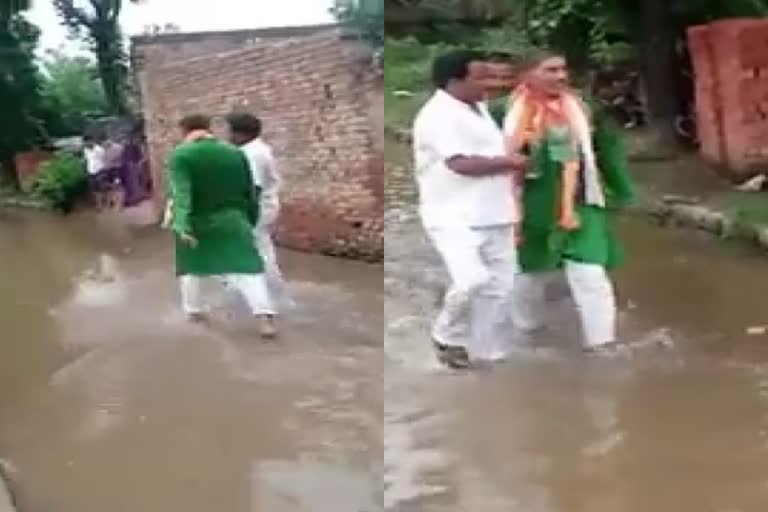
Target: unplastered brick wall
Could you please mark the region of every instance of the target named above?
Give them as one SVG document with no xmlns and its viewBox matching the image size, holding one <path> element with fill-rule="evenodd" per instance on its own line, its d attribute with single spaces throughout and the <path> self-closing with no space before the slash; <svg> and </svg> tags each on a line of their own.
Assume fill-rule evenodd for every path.
<svg viewBox="0 0 768 512">
<path fill-rule="evenodd" d="M 277 231 L 278 243 L 289 248 L 376 261 L 381 259 L 383 251 L 383 86 L 380 74 L 371 67 L 367 48 L 334 28 L 317 34 L 263 42 L 232 51 L 208 54 L 183 61 L 170 63 L 164 58 L 162 44 L 146 44 L 141 52 L 141 63 L 138 73 L 158 203 L 165 198 L 165 166 L 168 154 L 179 139 L 177 124 L 183 116 L 194 113 L 204 113 L 215 117 L 217 132 L 224 134 L 224 116 L 234 110 L 246 110 L 257 114 L 264 122 L 264 139 L 273 146 L 284 181 L 281 197 L 282 209 Z"/>
<path fill-rule="evenodd" d="M 758 172 L 763 172 L 768 164 L 768 22 L 765 18 L 720 20 L 707 25 L 688 28 L 688 40 L 695 72 L 696 88 L 697 128 L 703 156 L 712 163 L 727 168 L 728 176 L 739 182 Z"/>
</svg>

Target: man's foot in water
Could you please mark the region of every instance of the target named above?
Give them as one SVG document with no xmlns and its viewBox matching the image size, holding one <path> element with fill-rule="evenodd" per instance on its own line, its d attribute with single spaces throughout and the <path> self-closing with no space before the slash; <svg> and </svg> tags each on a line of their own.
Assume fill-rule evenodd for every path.
<svg viewBox="0 0 768 512">
<path fill-rule="evenodd" d="M 583 347 L 583 351 L 587 354 L 591 355 L 612 354 L 616 352 L 622 348 L 628 346 L 624 343 L 619 341 L 614 341 L 596 345 L 587 345 Z"/>
<path fill-rule="evenodd" d="M 209 322 L 209 317 L 208 313 L 204 312 L 195 312 L 193 313 L 187 313 L 187 319 L 190 323 L 201 324 Z"/>
<path fill-rule="evenodd" d="M 276 322 L 274 315 L 261 315 L 258 317 L 259 327 L 259 333 L 262 339 L 272 339 L 276 338 L 278 333 L 277 329 Z"/>
<path fill-rule="evenodd" d="M 467 351 L 464 347 L 447 345 L 438 342 L 433 340 L 433 343 L 436 355 L 441 364 L 453 369 L 465 369 L 469 368 L 470 364 L 469 356 Z"/>
</svg>

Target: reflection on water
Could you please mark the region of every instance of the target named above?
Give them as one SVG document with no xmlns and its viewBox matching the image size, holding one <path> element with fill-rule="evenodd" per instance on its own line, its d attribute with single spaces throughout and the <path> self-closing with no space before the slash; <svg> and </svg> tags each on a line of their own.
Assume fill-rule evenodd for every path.
<svg viewBox="0 0 768 512">
<path fill-rule="evenodd" d="M 717 512 L 762 512 L 768 505 L 768 383 L 768 337 L 745 335 L 745 326 L 768 324 L 764 298 L 768 283 L 768 262 L 744 249 L 721 246 L 695 233 L 662 230 L 631 219 L 622 224 L 631 260 L 617 277 L 623 306 L 621 331 L 634 347 L 614 358 L 588 358 L 578 352 L 579 330 L 571 303 L 564 297 L 550 304 L 552 328 L 538 343 L 548 350 L 524 349 L 506 363 L 467 375 L 434 371 L 427 335 L 434 304 L 436 261 L 423 247 L 415 226 L 387 233 L 385 412 L 385 509 L 400 512 Z M 419 273 L 410 271 L 414 261 L 419 261 Z"/>
<path fill-rule="evenodd" d="M 0 451 L 13 468 L 23 510 L 67 512 L 173 511 L 290 512 L 309 510 L 381 511 L 381 353 L 382 307 L 380 268 L 305 255 L 286 254 L 285 270 L 298 306 L 284 321 L 280 342 L 265 344 L 255 337 L 244 306 L 224 290 L 215 290 L 214 305 L 220 306 L 210 327 L 187 324 L 179 313 L 168 236 L 150 229 L 112 229 L 85 216 L 65 220 L 24 214 L 4 214 L 0 219 L 0 258 L 5 276 L 0 301 L 0 316 L 4 321 L 0 379 Z"/>
</svg>

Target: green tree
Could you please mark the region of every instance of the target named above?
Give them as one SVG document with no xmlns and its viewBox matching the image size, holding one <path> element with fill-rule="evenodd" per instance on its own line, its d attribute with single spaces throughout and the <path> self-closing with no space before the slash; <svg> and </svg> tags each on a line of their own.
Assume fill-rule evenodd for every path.
<svg viewBox="0 0 768 512">
<path fill-rule="evenodd" d="M 127 114 L 126 90 L 128 73 L 127 57 L 123 44 L 123 35 L 120 27 L 119 18 L 123 5 L 123 0 L 89 0 L 85 6 L 74 0 L 53 0 L 53 4 L 63 22 L 70 30 L 73 36 L 85 39 L 96 57 L 99 76 L 111 113 L 119 115 Z M 129 0 L 138 4 L 141 0 Z"/>
<path fill-rule="evenodd" d="M 673 123 L 681 102 L 679 81 L 681 63 L 677 48 L 679 43 L 686 38 L 686 30 L 689 26 L 729 17 L 768 15 L 768 0 L 698 0 L 694 2 L 687 0 L 522 0 L 525 4 L 524 28 L 534 41 L 565 50 L 578 60 L 594 65 L 610 64 L 618 60 L 634 59 L 642 73 L 647 95 L 649 113 L 661 137 L 668 140 L 673 137 Z"/>
<path fill-rule="evenodd" d="M 384 0 L 334 0 L 334 4 L 331 11 L 340 22 L 354 28 L 361 36 L 365 40 L 371 44 L 377 50 L 382 48 L 384 41 Z"/>
<path fill-rule="evenodd" d="M 89 58 L 77 56 L 70 56 L 56 52 L 49 52 L 42 64 L 43 82 L 42 93 L 50 111 L 57 113 L 56 126 L 49 129 L 50 134 L 60 136 L 75 135 L 83 132 L 88 118 L 105 115 L 109 109 L 103 89 L 99 81 L 98 71 L 95 64 Z"/>
<path fill-rule="evenodd" d="M 0 164 L 7 173 L 12 169 L 12 158 L 16 152 L 28 149 L 45 137 L 41 121 L 42 103 L 38 76 L 34 61 L 34 53 L 39 35 L 38 29 L 27 21 L 21 14 L 23 8 L 28 8 L 29 4 L 11 2 L 11 6 L 5 3 L 0 10 Z"/>
<path fill-rule="evenodd" d="M 17 15 L 18 13 L 29 10 L 31 7 L 31 0 L 6 0 L 0 3 L 0 23 L 7 24 L 11 18 Z"/>
</svg>

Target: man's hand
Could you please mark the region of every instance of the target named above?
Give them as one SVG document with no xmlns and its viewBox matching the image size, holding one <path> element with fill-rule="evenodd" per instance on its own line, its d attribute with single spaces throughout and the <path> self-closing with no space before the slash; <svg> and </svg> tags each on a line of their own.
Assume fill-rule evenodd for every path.
<svg viewBox="0 0 768 512">
<path fill-rule="evenodd" d="M 193 249 L 197 247 L 199 243 L 197 239 L 193 236 L 187 233 L 183 233 L 179 235 L 179 236 L 182 243 Z"/>
<path fill-rule="evenodd" d="M 528 164 L 528 158 L 523 155 L 489 157 L 481 156 L 456 156 L 447 160 L 446 164 L 450 169 L 459 174 L 467 176 L 489 176 L 494 175 L 509 174 L 515 171 L 524 171 Z"/>
<path fill-rule="evenodd" d="M 163 229 L 170 229 L 173 222 L 173 203 L 170 199 L 166 204 L 161 225 Z"/>
<path fill-rule="evenodd" d="M 508 158 L 509 164 L 512 169 L 520 171 L 527 170 L 529 163 L 529 159 L 527 156 L 520 154 L 514 154 Z"/>
<path fill-rule="evenodd" d="M 565 213 L 561 215 L 559 222 L 561 228 L 567 231 L 573 231 L 578 229 L 581 225 L 578 216 L 574 211 L 569 213 Z"/>
</svg>

